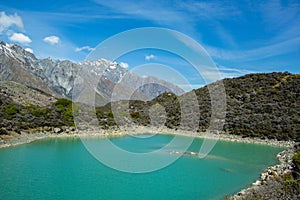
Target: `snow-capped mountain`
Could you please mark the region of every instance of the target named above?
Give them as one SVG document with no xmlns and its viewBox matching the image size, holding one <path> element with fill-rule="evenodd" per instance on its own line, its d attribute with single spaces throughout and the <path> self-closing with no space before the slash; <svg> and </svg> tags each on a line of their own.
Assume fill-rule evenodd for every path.
<svg viewBox="0 0 300 200">
<path fill-rule="evenodd" d="M 38 59 L 31 53 L 15 44 L 8 44 L 0 40 L 0 81 L 10 80 L 24 84 L 33 87 L 37 88 L 48 93 L 54 94 L 71 98 L 74 87 L 74 81 L 79 70 L 83 68 L 93 74 L 99 81 L 97 90 L 103 98 L 110 99 L 114 85 L 122 80 L 122 84 L 123 90 L 130 89 L 137 89 L 137 92 L 151 99 L 166 91 L 172 91 L 178 94 L 182 94 L 184 91 L 180 88 L 172 84 L 162 80 L 157 79 L 153 77 L 143 78 L 129 72 L 118 64 L 118 63 L 103 59 L 92 61 L 87 60 L 80 63 L 77 63 L 66 60 L 54 60 L 50 58 L 44 59 Z M 135 86 L 144 83 L 156 83 L 154 84 L 147 84 L 141 87 L 137 88 Z M 125 74 L 127 78 L 123 80 Z"/>
</svg>

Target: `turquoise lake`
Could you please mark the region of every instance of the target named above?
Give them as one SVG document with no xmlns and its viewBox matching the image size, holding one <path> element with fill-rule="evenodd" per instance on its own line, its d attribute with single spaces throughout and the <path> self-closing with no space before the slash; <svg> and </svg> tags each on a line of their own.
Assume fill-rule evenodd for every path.
<svg viewBox="0 0 300 200">
<path fill-rule="evenodd" d="M 225 194 L 233 194 L 248 186 L 258 178 L 263 169 L 278 163 L 275 155 L 284 148 L 260 145 L 219 141 L 206 158 L 200 159 L 196 156 L 184 155 L 170 165 L 157 171 L 137 174 L 121 172 L 110 168 L 100 162 L 89 153 L 79 138 L 55 138 L 37 141 L 24 145 L 0 149 L 0 199 L 6 200 L 33 199 L 49 200 L 56 199 L 120 199 L 124 200 L 141 199 L 145 200 L 162 199 L 186 199 L 190 200 L 197 199 L 225 199 Z M 170 142 L 174 136 L 168 135 L 157 135 L 147 139 L 128 137 L 109 139 L 115 144 L 130 151 L 137 152 L 153 151 Z M 195 139 L 188 151 L 199 151 L 203 140 Z M 174 156 L 167 152 L 164 156 Z M 102 139 L 90 139 L 94 142 Z"/>
</svg>

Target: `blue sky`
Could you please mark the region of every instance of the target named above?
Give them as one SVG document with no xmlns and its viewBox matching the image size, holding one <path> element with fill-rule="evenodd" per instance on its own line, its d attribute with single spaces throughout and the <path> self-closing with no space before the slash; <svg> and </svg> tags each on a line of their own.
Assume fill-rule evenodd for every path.
<svg viewBox="0 0 300 200">
<path fill-rule="evenodd" d="M 281 0 L 259 1 L 236 0 L 230 1 L 194 1 L 190 0 L 180 1 L 148 1 L 84 0 L 80 1 L 62 0 L 58 1 L 48 0 L 25 0 L 0 1 L 0 39 L 10 43 L 18 43 L 23 47 L 33 51 L 38 58 L 51 57 L 57 59 L 69 59 L 75 61 L 83 61 L 92 49 L 104 40 L 120 32 L 135 28 L 148 27 L 162 27 L 182 32 L 200 43 L 207 51 L 219 68 L 222 77 L 232 77 L 254 72 L 288 71 L 300 74 L 300 1 Z M 174 62 L 174 58 L 167 53 L 153 50 L 143 50 L 134 56 L 130 55 L 124 57 L 123 62 L 129 65 L 129 69 L 134 66 L 153 62 L 173 65 L 181 61 Z"/>
</svg>

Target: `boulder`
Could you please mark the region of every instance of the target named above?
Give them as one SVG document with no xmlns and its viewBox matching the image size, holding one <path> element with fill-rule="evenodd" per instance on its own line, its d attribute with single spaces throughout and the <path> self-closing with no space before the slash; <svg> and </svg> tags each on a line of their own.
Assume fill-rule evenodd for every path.
<svg viewBox="0 0 300 200">
<path fill-rule="evenodd" d="M 56 128 L 53 129 L 54 133 L 60 133 L 62 130 L 61 129 L 56 127 Z"/>
</svg>

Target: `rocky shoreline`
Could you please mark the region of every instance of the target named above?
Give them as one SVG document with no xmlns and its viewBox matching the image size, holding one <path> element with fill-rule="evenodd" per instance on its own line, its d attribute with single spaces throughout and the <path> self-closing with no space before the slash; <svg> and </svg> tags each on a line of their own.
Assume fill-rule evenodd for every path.
<svg viewBox="0 0 300 200">
<path fill-rule="evenodd" d="M 281 162 L 277 165 L 269 167 L 263 171 L 261 175 L 260 174 L 260 179 L 253 183 L 252 184 L 249 188 L 244 189 L 237 193 L 233 196 L 227 199 L 233 200 L 237 200 L 252 199 L 255 197 L 258 199 L 271 199 L 275 197 L 271 194 L 274 192 L 278 192 L 279 191 L 274 191 L 275 188 L 281 188 L 283 187 L 279 184 L 281 180 L 284 175 L 292 173 L 293 165 L 293 156 L 295 152 L 295 150 L 293 146 L 292 146 L 287 149 L 277 154 L 277 159 Z M 283 194 L 277 194 L 278 199 L 283 199 L 285 198 L 285 194 L 281 193 Z"/>
<path fill-rule="evenodd" d="M 25 131 L 21 131 L 21 134 L 13 133 L 8 136 L 0 136 L 0 148 L 7 147 L 29 143 L 38 140 L 48 138 L 73 137 L 120 137 L 128 135 L 156 134 L 165 134 L 178 135 L 190 137 L 194 137 L 208 139 L 233 142 L 238 142 L 256 144 L 275 146 L 287 148 L 293 148 L 295 142 L 291 141 L 280 141 L 273 139 L 265 139 L 245 137 L 230 134 L 223 132 L 203 132 L 199 133 L 190 131 L 177 130 L 166 128 L 158 129 L 154 129 L 150 127 L 142 127 L 138 126 L 122 130 L 116 128 L 104 129 L 88 129 L 78 130 L 74 127 L 49 128 L 49 127 L 42 129 L 34 129 Z M 280 156 L 278 158 L 280 161 Z"/>
</svg>

